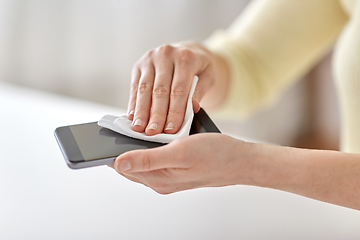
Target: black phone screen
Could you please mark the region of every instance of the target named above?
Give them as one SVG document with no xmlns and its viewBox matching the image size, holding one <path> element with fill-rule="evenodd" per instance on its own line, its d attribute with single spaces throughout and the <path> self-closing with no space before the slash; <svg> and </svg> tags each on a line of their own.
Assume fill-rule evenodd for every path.
<svg viewBox="0 0 360 240">
<path fill-rule="evenodd" d="M 93 160 L 101 158 L 106 158 L 119 155 L 127 151 L 138 149 L 143 149 L 156 147 L 164 145 L 160 143 L 150 142 L 132 138 L 112 131 L 108 129 L 98 126 L 97 123 L 88 123 L 86 124 L 74 125 L 69 127 L 74 138 L 82 155 L 83 159 L 86 161 Z"/>
<path fill-rule="evenodd" d="M 55 135 L 67 163 L 72 168 L 82 168 L 92 166 L 107 164 L 111 163 L 118 155 L 131 150 L 152 148 L 164 145 L 163 143 L 150 142 L 129 137 L 105 128 L 98 126 L 96 122 L 82 124 L 60 127 L 55 130 Z M 199 109 L 201 110 L 195 114 L 190 131 L 191 134 L 210 132 L 216 132 L 221 133 L 203 109 Z"/>
</svg>

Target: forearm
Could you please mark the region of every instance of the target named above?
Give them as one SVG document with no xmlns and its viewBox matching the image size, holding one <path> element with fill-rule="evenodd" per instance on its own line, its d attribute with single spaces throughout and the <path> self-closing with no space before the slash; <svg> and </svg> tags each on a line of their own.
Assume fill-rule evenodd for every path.
<svg viewBox="0 0 360 240">
<path fill-rule="evenodd" d="M 319 200 L 343 206 L 360 210 L 360 155 L 333 151 L 317 150 L 311 150 L 259 144 L 248 143 L 253 154 L 252 169 L 252 175 L 248 184 L 282 190 Z"/>
<path fill-rule="evenodd" d="M 314 66 L 317 61 L 329 50 L 338 34 L 347 22 L 347 17 L 337 0 L 317 1 L 280 0 L 258 1 L 254 0 L 249 5 L 234 23 L 225 31 L 217 31 L 203 43 L 211 50 L 224 57 L 228 64 L 231 79 L 224 104 L 216 113 L 222 117 L 243 118 L 252 114 L 263 107 L 271 104 L 291 85 Z"/>
</svg>

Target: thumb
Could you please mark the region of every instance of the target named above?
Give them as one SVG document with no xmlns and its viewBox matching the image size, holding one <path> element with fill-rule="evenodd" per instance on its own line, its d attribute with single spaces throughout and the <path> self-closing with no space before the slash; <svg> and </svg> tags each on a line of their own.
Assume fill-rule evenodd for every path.
<svg viewBox="0 0 360 240">
<path fill-rule="evenodd" d="M 192 99 L 193 107 L 194 112 L 197 113 L 200 109 L 200 102 L 201 100 L 204 96 L 214 84 L 215 81 L 213 76 L 210 73 L 206 72 L 205 72 L 197 76 L 199 79 Z"/>
<path fill-rule="evenodd" d="M 193 109 L 194 113 L 197 113 L 200 109 L 200 104 L 198 100 L 194 97 L 192 99 Z"/>
<path fill-rule="evenodd" d="M 122 172 L 130 173 L 131 172 L 144 172 L 157 170 L 167 168 L 172 168 L 179 167 L 173 156 L 177 156 L 176 152 L 176 148 L 171 147 L 169 143 L 168 145 L 160 147 L 149 149 L 145 149 L 130 151 L 123 154 L 117 157 L 114 163 L 114 166 L 117 171 L 121 173 Z"/>
</svg>

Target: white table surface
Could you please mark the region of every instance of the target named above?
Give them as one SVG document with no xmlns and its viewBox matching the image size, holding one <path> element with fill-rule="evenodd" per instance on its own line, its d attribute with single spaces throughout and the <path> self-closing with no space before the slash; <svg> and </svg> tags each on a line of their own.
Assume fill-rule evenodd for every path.
<svg viewBox="0 0 360 240">
<path fill-rule="evenodd" d="M 281 191 L 248 186 L 236 186 L 193 190 L 167 195 L 160 195 L 141 185 L 127 180 L 106 166 L 77 170 L 72 170 L 67 167 L 53 135 L 54 129 L 61 125 L 95 121 L 106 113 L 121 114 L 118 109 L 0 83 L 0 130 L 0 239 L 53 239 L 218 239 L 360 239 L 360 211 L 353 210 L 313 200 Z"/>
</svg>

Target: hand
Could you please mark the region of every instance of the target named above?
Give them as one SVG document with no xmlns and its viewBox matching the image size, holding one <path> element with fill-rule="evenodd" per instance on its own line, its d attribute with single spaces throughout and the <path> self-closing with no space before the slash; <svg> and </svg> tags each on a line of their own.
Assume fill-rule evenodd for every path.
<svg viewBox="0 0 360 240">
<path fill-rule="evenodd" d="M 214 73 L 213 54 L 200 44 L 187 42 L 173 45 L 164 45 L 157 48 L 146 53 L 133 67 L 130 97 L 128 107 L 128 119 L 133 121 L 132 130 L 139 132 L 144 132 L 148 135 L 154 135 L 163 132 L 173 134 L 177 132 L 180 128 L 184 119 L 187 101 L 194 76 L 197 75 L 199 79 L 193 98 L 193 108 L 196 113 L 200 108 L 200 101 L 208 90 L 214 85 Z"/>
<path fill-rule="evenodd" d="M 192 135 L 188 137 L 178 139 L 164 146 L 156 148 L 144 150 L 136 150 L 125 153 L 119 156 L 111 167 L 115 168 L 119 173 L 131 180 L 145 185 L 162 194 L 172 193 L 178 191 L 203 187 L 211 187 L 250 183 L 251 170 L 250 172 L 251 155 L 247 143 L 219 133 L 204 133 Z"/>
</svg>

